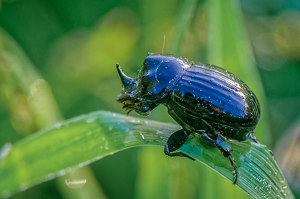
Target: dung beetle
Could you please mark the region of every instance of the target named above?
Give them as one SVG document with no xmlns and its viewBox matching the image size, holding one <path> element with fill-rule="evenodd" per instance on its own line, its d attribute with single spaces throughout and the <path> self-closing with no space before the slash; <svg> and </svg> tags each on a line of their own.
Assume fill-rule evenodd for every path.
<svg viewBox="0 0 300 199">
<path fill-rule="evenodd" d="M 166 55 L 149 53 L 145 60 L 137 78 L 131 78 L 125 75 L 117 63 L 117 69 L 123 85 L 122 93 L 118 95 L 117 100 L 124 104 L 123 108 L 127 109 L 128 113 L 133 110 L 140 114 L 149 114 L 156 107 L 161 104 L 165 105 L 168 109 L 169 115 L 182 126 L 182 129 L 175 132 L 169 137 L 164 149 L 165 154 L 171 156 L 179 156 L 193 158 L 181 152 L 177 151 L 184 143 L 192 132 L 198 133 L 203 140 L 217 147 L 230 162 L 234 169 L 234 185 L 237 181 L 238 175 L 237 167 L 231 153 L 231 149 L 222 144 L 227 139 L 242 141 L 248 139 L 257 142 L 256 138 L 252 135 L 260 117 L 260 106 L 256 97 L 249 87 L 237 77 L 231 73 L 223 69 L 216 66 L 190 62 L 184 59 L 171 55 Z"/>
</svg>

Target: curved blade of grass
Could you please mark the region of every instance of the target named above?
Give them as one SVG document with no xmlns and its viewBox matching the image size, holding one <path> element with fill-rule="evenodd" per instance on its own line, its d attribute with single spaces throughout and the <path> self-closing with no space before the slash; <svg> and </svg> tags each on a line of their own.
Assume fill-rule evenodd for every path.
<svg viewBox="0 0 300 199">
<path fill-rule="evenodd" d="M 51 128 L 41 131 L 18 142 L 13 145 L 7 145 L 0 152 L 0 197 L 7 196 L 18 191 L 23 190 L 33 185 L 62 175 L 74 168 L 83 166 L 91 163 L 103 157 L 128 148 L 137 146 L 156 145 L 163 146 L 170 135 L 175 131 L 181 128 L 180 126 L 127 116 L 103 111 L 99 111 L 71 119 L 57 124 Z M 263 145 L 254 143 L 230 141 L 231 148 L 239 170 L 238 186 L 254 198 L 294 198 L 282 174 L 273 158 L 269 153 L 268 149 Z M 182 152 L 186 153 L 210 167 L 232 181 L 233 177 L 232 168 L 228 160 L 221 154 L 217 148 L 207 146 L 201 143 L 198 135 L 192 135 L 180 149 Z"/>
</svg>

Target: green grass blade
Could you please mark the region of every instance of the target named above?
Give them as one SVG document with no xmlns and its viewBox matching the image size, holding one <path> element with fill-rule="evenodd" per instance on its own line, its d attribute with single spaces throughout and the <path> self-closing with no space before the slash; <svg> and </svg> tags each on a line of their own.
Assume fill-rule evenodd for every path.
<svg viewBox="0 0 300 199">
<path fill-rule="evenodd" d="M 181 46 L 183 42 L 184 38 L 184 34 L 186 30 L 190 24 L 191 20 L 195 13 L 195 11 L 197 7 L 197 0 L 188 0 L 183 2 L 181 9 L 178 14 L 178 19 L 175 28 L 175 32 L 174 37 L 171 48 L 170 52 L 173 54 L 178 55 L 181 49 Z"/>
<path fill-rule="evenodd" d="M 18 191 L 23 190 L 36 184 L 62 175 L 74 168 L 83 166 L 91 163 L 103 157 L 128 148 L 137 146 L 156 145 L 163 146 L 170 134 L 182 127 L 177 125 L 136 118 L 104 111 L 100 111 L 85 115 L 59 123 L 51 128 L 43 130 L 16 143 L 9 147 L 3 148 L 0 152 L 0 197 L 7 196 Z M 233 149 L 233 154 L 239 169 L 239 177 L 237 185 L 254 198 L 261 198 L 265 197 L 274 198 L 294 198 L 282 174 L 273 158 L 269 153 L 268 149 L 264 145 L 247 142 L 242 142 L 230 141 L 231 148 Z M 180 150 L 191 155 L 197 160 L 205 164 L 232 181 L 233 177 L 232 168 L 228 160 L 221 154 L 217 148 L 207 146 L 201 143 L 198 135 L 192 135 Z M 195 160 L 194 164 L 199 164 Z"/>
</svg>

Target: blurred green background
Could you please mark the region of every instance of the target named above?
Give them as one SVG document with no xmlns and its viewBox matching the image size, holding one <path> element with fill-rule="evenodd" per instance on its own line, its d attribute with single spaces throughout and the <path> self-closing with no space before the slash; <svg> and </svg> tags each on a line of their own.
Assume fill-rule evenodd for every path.
<svg viewBox="0 0 300 199">
<path fill-rule="evenodd" d="M 218 14 L 217 1 L 189 0 L 185 1 L 173 0 L 160 1 L 156 0 L 71 0 L 5 0 L 1 2 L 0 17 L 0 147 L 6 143 L 13 143 L 40 129 L 48 126 L 64 118 L 69 118 L 100 109 L 123 113 L 121 106 L 115 100 L 116 96 L 121 90 L 121 84 L 114 65 L 119 62 L 128 75 L 136 76 L 148 52 L 175 54 L 197 62 L 214 63 L 216 45 L 213 41 L 229 24 L 224 24 L 219 28 L 214 23 L 214 16 Z M 37 185 L 23 192 L 16 194 L 11 198 L 168 198 L 248 198 L 248 196 L 230 183 L 201 164 L 178 158 L 171 159 L 163 154 L 163 149 L 158 147 L 130 149 L 105 158 L 90 165 L 54 180 Z M 243 16 L 238 27 L 245 31 L 244 37 L 253 51 L 252 64 L 257 72 L 257 76 L 240 72 L 243 66 L 224 66 L 239 76 L 255 91 L 258 83 L 262 81 L 263 88 L 260 95 L 264 100 L 263 111 L 265 115 L 257 135 L 260 140 L 274 150 L 280 139 L 284 137 L 289 128 L 300 122 L 300 2 L 296 0 L 242 0 L 231 1 L 238 13 Z M 164 107 L 158 107 L 149 117 L 158 121 L 174 122 L 168 115 Z M 69 186 L 68 179 L 86 179 L 88 183 L 78 186 Z M 222 52 L 231 52 L 231 42 L 223 42 Z M 8 43 L 14 43 L 17 49 L 7 49 Z M 14 66 L 23 64 L 28 64 L 22 70 Z M 43 93 L 35 98 L 36 90 Z M 240 54 L 248 54 L 241 49 Z M 300 190 L 294 185 L 295 192 Z M 32 103 L 31 98 L 37 100 Z"/>
</svg>

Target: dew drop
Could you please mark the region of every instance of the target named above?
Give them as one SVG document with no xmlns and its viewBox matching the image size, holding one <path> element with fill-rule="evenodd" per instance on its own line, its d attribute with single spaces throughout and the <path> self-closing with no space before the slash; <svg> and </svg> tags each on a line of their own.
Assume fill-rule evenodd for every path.
<svg viewBox="0 0 300 199">
<path fill-rule="evenodd" d="M 65 179 L 65 183 L 69 188 L 73 189 L 77 189 L 83 187 L 87 182 L 87 180 L 85 179 Z"/>
<path fill-rule="evenodd" d="M 144 139 L 144 135 L 140 132 L 139 133 L 142 139 Z"/>
</svg>

